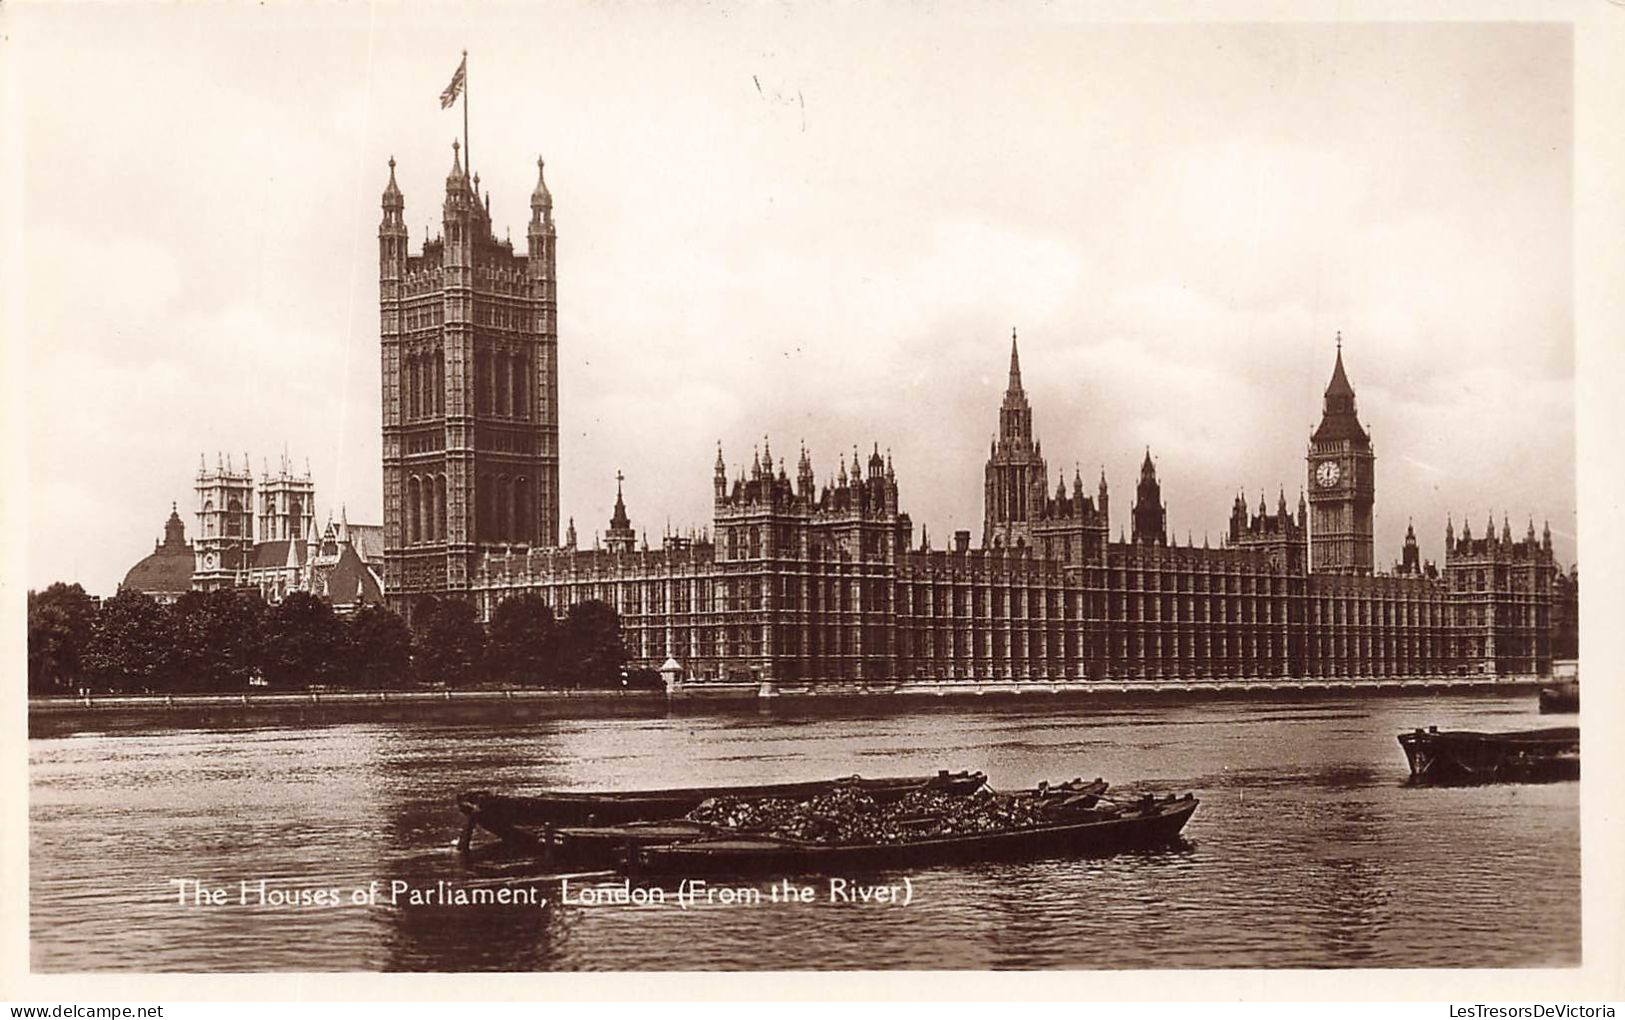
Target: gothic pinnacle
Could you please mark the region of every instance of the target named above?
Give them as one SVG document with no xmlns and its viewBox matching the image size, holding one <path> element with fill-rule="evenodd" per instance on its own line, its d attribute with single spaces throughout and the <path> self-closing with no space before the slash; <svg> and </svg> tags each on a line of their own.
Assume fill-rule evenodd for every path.
<svg viewBox="0 0 1625 1020">
<path fill-rule="evenodd" d="M 397 204 L 387 200 L 398 199 L 402 196 L 398 187 L 395 170 L 396 162 L 392 154 L 388 161 L 389 173 L 389 178 L 384 193 L 386 205 Z"/>
</svg>

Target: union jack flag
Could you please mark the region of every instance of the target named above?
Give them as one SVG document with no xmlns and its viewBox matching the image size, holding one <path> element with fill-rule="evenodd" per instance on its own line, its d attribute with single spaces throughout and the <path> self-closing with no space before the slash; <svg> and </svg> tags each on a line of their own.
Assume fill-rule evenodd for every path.
<svg viewBox="0 0 1625 1020">
<path fill-rule="evenodd" d="M 440 97 L 441 104 L 443 109 L 451 107 L 463 90 L 465 81 L 466 67 L 466 55 L 465 53 L 451 81 L 442 93 Z"/>
</svg>

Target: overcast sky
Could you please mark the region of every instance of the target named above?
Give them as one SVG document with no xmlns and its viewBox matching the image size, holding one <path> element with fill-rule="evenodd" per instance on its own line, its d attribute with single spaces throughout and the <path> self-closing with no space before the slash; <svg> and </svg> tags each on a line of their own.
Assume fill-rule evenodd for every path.
<svg viewBox="0 0 1625 1020">
<path fill-rule="evenodd" d="M 545 154 L 558 225 L 563 507 L 587 542 L 607 524 L 620 468 L 634 525 L 650 533 L 708 524 L 716 442 L 736 471 L 766 434 L 791 471 L 803 438 L 823 479 L 855 445 L 892 450 L 905 509 L 941 543 L 955 527 L 980 532 L 983 469 L 1016 327 L 1036 428 L 1052 470 L 1109 476 L 1114 532 L 1127 525 L 1136 467 L 1148 444 L 1157 461 L 1174 534 L 1218 540 L 1237 489 L 1296 502 L 1337 332 L 1377 454 L 1377 562 L 1390 564 L 1413 517 L 1425 557 L 1441 558 L 1445 517 L 1550 522 L 1560 560 L 1574 558 L 1575 457 L 1571 237 L 1571 40 L 1567 27 L 1534 25 L 1104 25 L 1009 17 L 770 11 L 546 9 L 406 12 L 382 6 L 119 8 L 62 5 L 9 11 L 22 120 L 30 586 L 66 578 L 108 594 L 159 535 L 173 499 L 195 532 L 193 481 L 200 451 L 311 462 L 322 515 L 346 503 L 351 522 L 381 521 L 376 234 L 389 156 L 395 156 L 414 250 L 436 225 L 460 115 L 437 104 L 463 48 L 470 50 L 471 151 L 498 228 L 523 241 L 537 154 Z"/>
</svg>

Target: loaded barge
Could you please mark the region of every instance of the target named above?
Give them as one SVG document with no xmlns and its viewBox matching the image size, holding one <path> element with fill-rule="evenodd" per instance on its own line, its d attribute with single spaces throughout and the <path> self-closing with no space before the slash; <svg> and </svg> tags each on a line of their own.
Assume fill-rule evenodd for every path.
<svg viewBox="0 0 1625 1020">
<path fill-rule="evenodd" d="M 465 794 L 457 802 L 467 817 L 458 847 L 467 851 L 476 828 L 557 865 L 631 873 L 686 874 L 821 873 L 1022 858 L 1077 856 L 1167 844 L 1176 838 L 1199 804 L 1194 796 L 1145 796 L 1120 802 L 1106 796 L 1109 785 L 1104 780 L 1074 781 L 1011 793 L 992 792 L 981 772 L 941 772 L 935 776 L 877 780 L 851 779 L 765 786 L 697 788 L 617 794 L 558 794 L 503 795 L 481 790 Z"/>
<path fill-rule="evenodd" d="M 950 772 L 943 770 L 932 776 L 867 779 L 857 776 L 818 781 L 726 787 L 703 787 L 615 792 L 541 791 L 511 794 L 480 790 L 466 792 L 458 797 L 458 806 L 467 818 L 458 846 L 467 849 L 475 828 L 481 828 L 505 841 L 529 845 L 545 845 L 550 831 L 562 826 L 617 825 L 679 819 L 709 800 L 720 797 L 751 799 L 778 798 L 809 799 L 844 787 L 859 790 L 882 804 L 918 790 L 934 790 L 952 794 L 967 793 L 985 786 L 987 777 L 979 772 Z"/>
</svg>

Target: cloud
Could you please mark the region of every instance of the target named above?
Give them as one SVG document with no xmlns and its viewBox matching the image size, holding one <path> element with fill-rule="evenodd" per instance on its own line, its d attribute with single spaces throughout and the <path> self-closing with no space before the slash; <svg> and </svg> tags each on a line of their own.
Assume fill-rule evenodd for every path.
<svg viewBox="0 0 1625 1020">
<path fill-rule="evenodd" d="M 378 198 L 394 155 L 414 247 L 434 225 L 461 117 L 434 102 L 455 64 L 454 35 L 471 49 L 470 144 L 498 229 L 523 236 L 538 151 L 546 154 L 559 227 L 564 512 L 586 536 L 607 522 L 619 468 L 637 526 L 708 524 L 715 442 L 737 466 L 766 432 L 788 462 L 805 439 L 822 477 L 854 443 L 892 448 L 906 509 L 940 537 L 959 525 L 980 533 L 982 460 L 1005 381 L 1010 327 L 1020 330 L 1024 376 L 1053 473 L 1107 469 L 1119 521 L 1144 447 L 1156 454 L 1176 534 L 1218 532 L 1236 489 L 1296 492 L 1338 331 L 1379 454 L 1379 560 L 1389 559 L 1412 516 L 1428 554 L 1451 508 L 1553 517 L 1554 535 L 1573 531 L 1574 481 L 1569 37 L 1545 25 L 1086 25 L 987 16 L 976 23 L 887 12 L 524 10 L 310 10 L 293 19 L 255 7 L 97 10 L 56 6 L 17 12 L 28 165 L 25 206 L 32 585 L 71 575 L 107 592 L 159 531 L 172 499 L 186 506 L 198 449 L 310 457 L 323 509 L 344 502 L 353 521 L 381 518 L 376 258 Z"/>
</svg>

